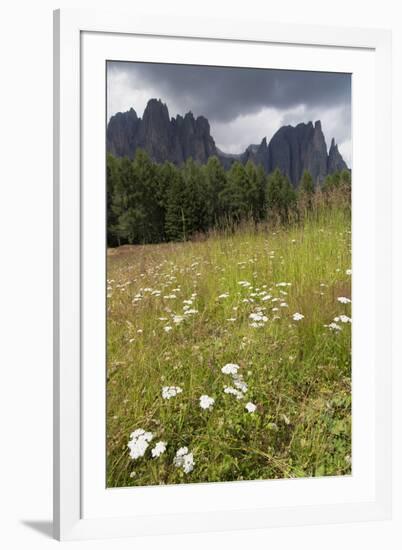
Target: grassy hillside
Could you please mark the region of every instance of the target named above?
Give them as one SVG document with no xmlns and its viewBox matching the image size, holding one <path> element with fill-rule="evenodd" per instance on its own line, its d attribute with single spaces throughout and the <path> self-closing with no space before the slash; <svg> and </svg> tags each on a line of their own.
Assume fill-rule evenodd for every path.
<svg viewBox="0 0 402 550">
<path fill-rule="evenodd" d="M 351 305 L 351 291 L 350 210 L 328 208 L 297 225 L 274 231 L 245 226 L 233 234 L 212 234 L 207 239 L 193 242 L 121 247 L 108 253 L 107 486 L 119 486 L 350 474 L 351 470 Z M 130 457 L 128 445 L 131 433 L 139 429 L 152 433 L 152 440 L 144 443 L 145 454 L 136 459 Z M 186 446 L 194 464 L 186 470 L 176 451 Z M 167 399 L 175 391 L 161 389 L 174 386 L 183 390 Z M 158 447 L 153 458 L 151 451 L 160 440 L 167 445 Z"/>
</svg>

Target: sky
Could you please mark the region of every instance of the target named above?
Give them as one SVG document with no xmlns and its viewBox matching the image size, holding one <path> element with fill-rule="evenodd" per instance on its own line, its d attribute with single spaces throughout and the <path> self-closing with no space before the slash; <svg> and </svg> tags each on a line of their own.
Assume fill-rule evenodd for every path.
<svg viewBox="0 0 402 550">
<path fill-rule="evenodd" d="M 350 74 L 283 70 L 144 63 L 108 61 L 107 72 L 107 110 L 108 118 L 117 112 L 123 112 L 133 108 L 141 118 L 149 98 L 161 99 L 167 106 L 171 117 L 192 111 L 195 117 L 203 114 L 209 121 L 212 135 L 218 148 L 227 153 L 242 153 L 249 144 L 259 144 L 265 136 L 268 141 L 282 125 L 295 125 L 299 123 L 320 120 L 328 148 L 333 137 L 345 161 L 350 168 L 352 164 L 351 153 L 352 148 L 351 131 L 351 78 Z"/>
</svg>

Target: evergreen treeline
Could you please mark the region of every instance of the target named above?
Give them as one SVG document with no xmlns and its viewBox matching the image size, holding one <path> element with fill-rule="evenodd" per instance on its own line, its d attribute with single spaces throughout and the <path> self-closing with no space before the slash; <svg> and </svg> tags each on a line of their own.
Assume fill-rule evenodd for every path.
<svg viewBox="0 0 402 550">
<path fill-rule="evenodd" d="M 277 169 L 267 176 L 262 168 L 249 161 L 246 165 L 236 162 L 226 172 L 217 157 L 211 157 L 205 165 L 196 164 L 191 158 L 179 167 L 168 162 L 155 164 L 144 151 L 138 150 L 134 160 L 107 155 L 107 240 L 109 247 L 124 244 L 141 244 L 185 240 L 197 233 L 204 233 L 210 229 L 230 226 L 251 218 L 256 223 L 271 219 L 284 223 L 299 215 L 301 209 L 312 208 L 317 191 L 311 176 L 308 172 L 304 173 L 297 190 L 293 188 L 288 178 Z M 345 189 L 350 194 L 350 171 L 345 171 L 328 176 L 319 191 L 325 194 L 340 188 Z"/>
</svg>

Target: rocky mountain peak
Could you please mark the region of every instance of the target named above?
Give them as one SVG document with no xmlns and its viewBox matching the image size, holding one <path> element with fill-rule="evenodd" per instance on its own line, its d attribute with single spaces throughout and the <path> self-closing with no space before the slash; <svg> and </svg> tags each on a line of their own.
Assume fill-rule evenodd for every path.
<svg viewBox="0 0 402 550">
<path fill-rule="evenodd" d="M 332 138 L 330 147 L 328 155 L 327 166 L 327 173 L 333 173 L 339 171 L 347 170 L 348 168 L 339 151 L 336 143 L 334 138 Z"/>
<path fill-rule="evenodd" d="M 163 103 L 160 99 L 150 99 L 148 102 L 143 114 L 143 122 L 149 124 L 155 124 L 159 125 L 164 124 L 164 125 L 169 124 L 170 120 L 167 105 Z"/>
<path fill-rule="evenodd" d="M 298 185 L 304 170 L 309 170 L 315 183 L 321 182 L 331 172 L 348 169 L 333 138 L 328 155 L 325 139 L 320 121 L 300 123 L 295 126 L 288 125 L 280 128 L 268 143 L 265 136 L 259 145 L 250 146 L 241 154 L 227 154 L 218 150 L 210 133 L 210 125 L 208 119 L 201 115 L 196 118 L 190 110 L 184 116 L 178 115 L 169 119 L 168 106 L 159 99 L 153 98 L 148 101 L 142 118 L 138 117 L 134 109 L 112 116 L 107 127 L 107 151 L 115 155 L 134 157 L 138 148 L 144 149 L 155 162 L 161 163 L 169 161 L 179 165 L 190 158 L 202 164 L 206 163 L 211 156 L 217 156 L 225 168 L 229 168 L 236 160 L 245 164 L 248 160 L 262 166 L 267 174 L 278 168 L 287 175 L 294 186 Z"/>
</svg>

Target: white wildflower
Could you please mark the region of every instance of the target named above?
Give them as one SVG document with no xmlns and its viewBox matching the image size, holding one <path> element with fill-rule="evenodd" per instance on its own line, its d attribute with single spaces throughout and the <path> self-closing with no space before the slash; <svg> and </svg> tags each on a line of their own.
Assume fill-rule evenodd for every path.
<svg viewBox="0 0 402 550">
<path fill-rule="evenodd" d="M 268 318 L 260 312 L 250 313 L 249 318 L 252 319 L 253 321 L 262 322 L 267 322 L 268 320 Z"/>
<path fill-rule="evenodd" d="M 238 400 L 243 399 L 244 396 L 242 392 L 230 386 L 225 386 L 224 389 L 224 393 L 227 394 L 234 395 Z"/>
<path fill-rule="evenodd" d="M 153 458 L 157 458 L 162 455 L 165 451 L 167 446 L 166 442 L 162 441 L 158 441 L 155 446 L 151 451 L 152 456 Z"/>
<path fill-rule="evenodd" d="M 163 387 L 162 388 L 162 397 L 165 399 L 169 399 L 176 396 L 181 393 L 182 393 L 183 389 L 177 386 L 165 386 Z"/>
<path fill-rule="evenodd" d="M 131 433 L 130 438 L 128 445 L 130 452 L 130 457 L 134 460 L 142 457 L 145 453 L 149 445 L 149 443 L 153 438 L 153 434 L 142 429 L 138 429 Z"/>
<path fill-rule="evenodd" d="M 346 275 L 347 275 L 351 276 L 352 274 L 352 269 L 347 269 L 346 271 Z"/>
<path fill-rule="evenodd" d="M 352 319 L 346 315 L 341 315 L 340 314 L 339 319 L 342 323 L 351 323 L 352 321 Z"/>
<path fill-rule="evenodd" d="M 180 324 L 184 319 L 184 317 L 180 315 L 173 315 L 172 319 L 175 324 Z"/>
<path fill-rule="evenodd" d="M 185 315 L 194 315 L 198 313 L 198 310 L 194 309 L 189 309 L 184 312 Z"/>
<path fill-rule="evenodd" d="M 172 329 L 172 327 L 170 326 L 165 326 L 164 329 L 165 332 L 170 332 Z"/>
<path fill-rule="evenodd" d="M 298 312 L 297 312 L 293 314 L 293 320 L 295 321 L 299 321 L 303 319 L 304 317 L 304 315 Z"/>
<path fill-rule="evenodd" d="M 252 321 L 250 324 L 251 327 L 256 328 L 262 327 L 268 321 L 268 317 L 264 315 L 260 309 L 259 310 L 250 314 L 249 317 Z"/>
<path fill-rule="evenodd" d="M 254 413 L 255 412 L 257 408 L 256 405 L 251 402 L 248 402 L 245 406 L 246 410 L 250 413 Z"/>
<path fill-rule="evenodd" d="M 199 403 L 201 408 L 204 409 L 208 409 L 213 407 L 215 400 L 207 395 L 202 395 L 199 399 Z"/>
<path fill-rule="evenodd" d="M 324 326 L 330 329 L 331 330 L 336 331 L 340 331 L 342 330 L 340 326 L 337 323 L 333 322 L 329 324 Z"/>
<path fill-rule="evenodd" d="M 235 375 L 233 375 L 233 381 L 236 388 L 242 392 L 245 393 L 247 392 L 248 388 L 247 384 L 245 383 L 243 378 L 241 375 L 237 374 Z"/>
<path fill-rule="evenodd" d="M 343 304 L 347 304 L 352 302 L 351 301 L 349 298 L 345 297 L 338 297 L 338 301 Z"/>
<path fill-rule="evenodd" d="M 222 367 L 221 372 L 224 374 L 228 374 L 233 375 L 237 374 L 237 372 L 240 367 L 240 366 L 236 364 L 229 363 Z"/>
<path fill-rule="evenodd" d="M 185 473 L 189 473 L 193 470 L 195 462 L 194 461 L 193 453 L 189 453 L 187 447 L 181 447 L 176 453 L 174 460 L 174 465 L 178 468 L 182 468 Z"/>
<path fill-rule="evenodd" d="M 220 295 L 219 294 L 218 299 L 225 299 L 229 297 L 229 293 L 224 293 Z"/>
</svg>

